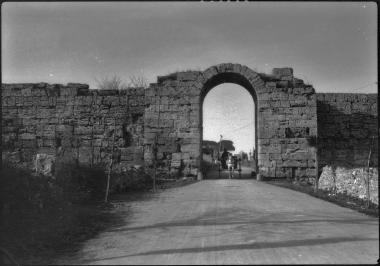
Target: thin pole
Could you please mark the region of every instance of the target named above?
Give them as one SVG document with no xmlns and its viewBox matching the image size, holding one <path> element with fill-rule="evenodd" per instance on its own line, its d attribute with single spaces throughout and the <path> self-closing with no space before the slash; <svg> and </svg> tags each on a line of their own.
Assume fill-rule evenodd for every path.
<svg viewBox="0 0 380 266">
<path fill-rule="evenodd" d="M 220 180 L 221 170 L 221 166 L 222 168 L 221 162 L 222 164 L 220 155 L 221 147 L 222 139 L 222 135 L 220 135 L 220 137 L 219 148 L 218 155 L 219 159 L 218 157 L 220 164 L 219 162 L 218 173 L 219 178 Z"/>
<path fill-rule="evenodd" d="M 106 192 L 105 197 L 105 201 L 107 204 L 108 199 L 109 189 L 110 183 L 111 171 L 113 163 L 114 147 L 115 140 L 116 126 L 116 119 L 114 119 L 114 125 L 113 138 L 112 147 L 110 163 L 108 171 L 107 180 Z"/>
<path fill-rule="evenodd" d="M 157 154 L 157 135 L 156 133 L 154 142 L 153 147 L 154 163 L 153 181 L 153 192 L 156 192 L 156 172 L 157 166 L 156 162 Z"/>
<path fill-rule="evenodd" d="M 316 174 L 315 181 L 314 192 L 317 193 L 319 188 L 319 170 L 318 153 L 318 136 L 316 136 L 315 151 L 315 164 Z"/>
<path fill-rule="evenodd" d="M 374 136 L 372 136 L 372 139 L 369 152 L 367 164 L 367 187 L 366 191 L 367 197 L 366 207 L 369 208 L 370 202 L 370 180 L 369 171 L 370 161 L 372 149 L 373 144 L 374 140 Z"/>
</svg>

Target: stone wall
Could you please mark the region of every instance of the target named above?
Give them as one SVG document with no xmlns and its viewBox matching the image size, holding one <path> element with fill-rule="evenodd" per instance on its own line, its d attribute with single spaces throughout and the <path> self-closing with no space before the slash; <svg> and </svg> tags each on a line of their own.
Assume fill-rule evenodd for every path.
<svg viewBox="0 0 380 266">
<path fill-rule="evenodd" d="M 257 137 L 256 141 L 259 175 L 262 179 L 282 177 L 306 179 L 315 177 L 315 162 L 316 156 L 313 141 L 317 135 L 316 101 L 315 92 L 312 86 L 304 84 L 302 80 L 293 77 L 293 70 L 289 68 L 280 68 L 274 69 L 271 75 L 259 74 L 245 66 L 237 64 L 221 64 L 209 68 L 202 72 L 198 71 L 179 72 L 158 78 L 157 83 L 151 85 L 146 94 L 147 107 L 145 115 L 145 160 L 147 165 L 152 165 L 155 139 L 157 140 L 157 154 L 159 169 L 163 172 L 167 171 L 195 175 L 199 174 L 201 170 L 202 106 L 204 97 L 213 87 L 226 82 L 235 83 L 244 87 L 249 91 L 255 100 Z"/>
<path fill-rule="evenodd" d="M 330 190 L 334 193 L 345 193 L 352 196 L 363 199 L 367 197 L 367 185 L 369 188 L 370 199 L 373 203 L 378 204 L 378 133 L 377 94 L 348 94 L 326 93 L 317 93 L 318 149 L 318 166 L 320 178 L 319 185 L 320 189 Z M 368 161 L 370 149 L 371 153 L 370 167 L 368 171 Z"/>
<path fill-rule="evenodd" d="M 146 170 L 153 169 L 153 161 L 156 153 L 158 173 L 195 176 L 201 174 L 202 139 L 203 129 L 202 113 L 203 101 L 208 92 L 218 85 L 228 82 L 240 85 L 249 91 L 255 101 L 256 127 L 256 151 L 258 178 L 290 178 L 311 182 L 316 175 L 316 146 L 318 142 L 318 160 L 320 172 L 324 166 L 348 164 L 349 168 L 366 166 L 371 136 L 377 136 L 377 95 L 347 94 L 316 94 L 313 87 L 294 77 L 292 68 L 275 68 L 271 74 L 258 73 L 245 66 L 238 64 L 220 64 L 201 71 L 179 72 L 160 77 L 146 89 L 140 88 L 132 88 L 120 91 L 106 90 L 91 90 L 85 84 L 50 85 L 45 83 L 33 84 L 2 84 L 2 141 L 3 157 L 21 163 L 32 164 L 35 154 L 49 154 L 84 164 L 108 163 L 112 149 L 113 137 L 115 131 L 115 169 L 121 170 L 135 164 L 144 165 Z M 377 137 L 373 146 L 372 166 L 377 166 Z"/>
<path fill-rule="evenodd" d="M 101 163 L 105 164 L 109 163 L 113 140 L 113 132 L 115 132 L 116 161 L 115 168 L 127 168 L 133 164 L 143 164 L 143 119 L 145 104 L 145 93 L 143 88 L 132 88 L 120 91 L 110 90 L 89 90 L 88 85 L 70 83 L 66 85 L 41 83 L 37 84 L 2 84 L 2 151 L 3 159 L 7 159 L 33 167 L 33 162 L 35 155 L 41 153 L 57 156 L 66 161 L 75 161 L 79 163 L 92 165 Z"/>
<path fill-rule="evenodd" d="M 258 96 L 258 164 L 260 172 L 259 174 L 265 177 L 284 178 L 289 178 L 307 182 L 312 182 L 316 172 L 316 156 L 315 141 L 317 134 L 316 96 L 314 88 L 310 85 L 304 84 L 302 80 L 295 78 L 291 68 L 278 68 L 273 70 L 273 75 L 270 76 L 262 74 L 260 75 L 265 82 L 265 89 L 260 92 Z"/>
<path fill-rule="evenodd" d="M 326 93 L 318 93 L 317 98 L 318 126 L 318 158 L 320 171 L 325 165 L 333 165 L 347 167 L 366 167 L 372 139 L 370 138 L 375 137 L 372 146 L 371 166 L 378 166 L 378 129 L 377 94 L 348 94 Z"/>
<path fill-rule="evenodd" d="M 363 199 L 368 199 L 368 195 L 371 202 L 378 205 L 378 168 L 370 167 L 369 169 L 361 167 L 362 168 L 357 167 L 349 168 L 338 166 L 330 166 L 328 165 L 323 167 L 321 175 L 319 179 L 319 189 L 326 190 L 333 194 L 339 193 L 342 194 L 346 194 L 356 198 Z"/>
<path fill-rule="evenodd" d="M 194 79 L 198 77 L 198 72 L 189 72 L 185 73 L 177 73 L 164 77 L 158 77 L 158 82 L 150 86 L 146 92 L 146 101 L 147 105 L 144 124 L 145 126 L 144 134 L 145 154 L 144 154 L 146 165 L 152 167 L 154 155 L 153 150 L 156 139 L 157 147 L 158 172 L 169 173 L 176 175 L 197 175 L 199 167 L 200 161 L 201 134 L 199 130 L 200 120 L 199 112 L 200 110 L 200 90 L 194 84 Z"/>
</svg>

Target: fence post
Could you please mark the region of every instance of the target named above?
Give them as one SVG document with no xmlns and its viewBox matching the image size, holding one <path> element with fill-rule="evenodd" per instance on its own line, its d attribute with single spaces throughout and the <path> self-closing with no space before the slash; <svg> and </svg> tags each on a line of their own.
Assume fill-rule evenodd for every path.
<svg viewBox="0 0 380 266">
<path fill-rule="evenodd" d="M 317 193 L 319 188 L 319 169 L 318 152 L 318 136 L 316 136 L 315 147 L 315 169 L 316 173 L 315 180 L 314 192 Z"/>
<path fill-rule="evenodd" d="M 370 177 L 369 173 L 370 161 L 372 149 L 373 144 L 374 140 L 374 136 L 372 136 L 372 138 L 370 146 L 368 158 L 367 165 L 367 178 L 366 195 L 367 197 L 366 208 L 369 208 L 370 202 Z"/>
<path fill-rule="evenodd" d="M 157 150 L 158 152 L 157 145 L 157 136 L 158 138 L 157 134 L 156 134 L 153 146 L 153 157 L 154 155 L 153 161 L 154 159 L 153 163 L 154 165 L 153 180 L 153 192 L 156 192 L 156 177 L 157 163 L 156 165 L 157 157 Z"/>
<path fill-rule="evenodd" d="M 113 139 L 112 145 L 111 156 L 110 163 L 108 171 L 107 180 L 106 192 L 105 197 L 105 201 L 107 204 L 108 199 L 109 191 L 110 182 L 111 172 L 113 164 L 114 150 L 115 139 L 116 127 L 116 119 L 114 119 Z"/>
</svg>

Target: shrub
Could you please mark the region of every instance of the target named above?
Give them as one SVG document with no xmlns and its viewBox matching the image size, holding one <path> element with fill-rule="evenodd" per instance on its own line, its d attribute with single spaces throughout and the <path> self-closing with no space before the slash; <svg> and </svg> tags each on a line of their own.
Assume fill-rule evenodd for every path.
<svg viewBox="0 0 380 266">
<path fill-rule="evenodd" d="M 87 166 L 68 164 L 57 164 L 55 172 L 56 184 L 61 188 L 66 200 L 73 202 L 83 202 L 87 200 L 100 199 L 104 197 L 107 179 L 106 174 L 102 165 L 96 165 L 91 167 Z"/>
<path fill-rule="evenodd" d="M 122 82 L 121 78 L 118 76 L 114 75 L 114 76 L 110 78 L 106 77 L 99 80 L 97 78 L 96 80 L 98 88 L 98 89 L 105 90 L 119 90 L 124 88 L 125 86 Z"/>
<path fill-rule="evenodd" d="M 104 215 L 102 211 L 105 205 L 95 204 L 98 198 L 104 198 L 106 176 L 103 169 L 98 166 L 92 167 L 78 166 L 71 164 L 58 164 L 52 177 L 31 173 L 30 169 L 22 168 L 3 162 L 0 172 L 1 201 L 2 213 L 2 224 L 0 238 L 3 247 L 7 249 L 21 264 L 42 264 L 38 261 L 34 262 L 34 258 L 46 258 L 46 252 L 52 252 L 59 250 L 58 246 L 70 247 L 74 245 L 73 239 L 87 238 L 104 228 L 106 222 L 112 218 L 111 214 Z"/>
<path fill-rule="evenodd" d="M 56 166 L 55 175 L 51 177 L 31 173 L 30 170 L 17 167 L 4 162 L 2 165 L 0 182 L 1 190 L 1 200 L 4 209 L 11 211 L 20 211 L 29 209 L 47 209 L 74 203 L 84 202 L 90 200 L 99 199 L 104 197 L 106 182 L 106 176 L 103 169 L 99 166 L 92 167 L 80 166 L 69 164 L 61 164 Z"/>
<path fill-rule="evenodd" d="M 206 174 L 210 172 L 210 171 L 214 169 L 218 169 L 217 166 L 212 163 L 208 161 L 202 160 L 202 171 L 203 175 L 208 175 Z"/>
<path fill-rule="evenodd" d="M 151 176 L 144 172 L 143 168 L 137 169 L 132 167 L 132 168 L 124 172 L 120 173 L 112 173 L 111 182 L 111 192 L 137 191 L 149 189 L 152 187 L 152 180 Z"/>
<path fill-rule="evenodd" d="M 129 81 L 128 83 L 124 83 L 120 77 L 116 75 L 115 75 L 110 78 L 109 77 L 105 77 L 101 79 L 95 79 L 98 89 L 103 90 L 123 90 L 128 88 L 129 87 L 134 87 L 147 88 L 148 86 L 148 82 L 147 78 L 143 76 L 133 75 L 129 76 Z"/>
</svg>

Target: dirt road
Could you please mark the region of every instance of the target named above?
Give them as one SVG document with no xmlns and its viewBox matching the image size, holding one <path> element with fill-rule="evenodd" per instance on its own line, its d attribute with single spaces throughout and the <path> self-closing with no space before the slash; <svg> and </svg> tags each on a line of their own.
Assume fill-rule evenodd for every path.
<svg viewBox="0 0 380 266">
<path fill-rule="evenodd" d="M 159 193 L 149 200 L 124 203 L 119 211 L 127 210 L 131 212 L 131 216 L 125 218 L 125 223 L 114 227 L 85 243 L 81 251 L 69 257 L 62 258 L 56 263 L 63 264 L 260 264 L 341 263 L 376 263 L 379 257 L 379 226 L 378 219 L 317 199 L 305 194 L 250 179 L 240 180 L 234 179 L 203 180 L 188 186 L 169 189 Z"/>
</svg>

